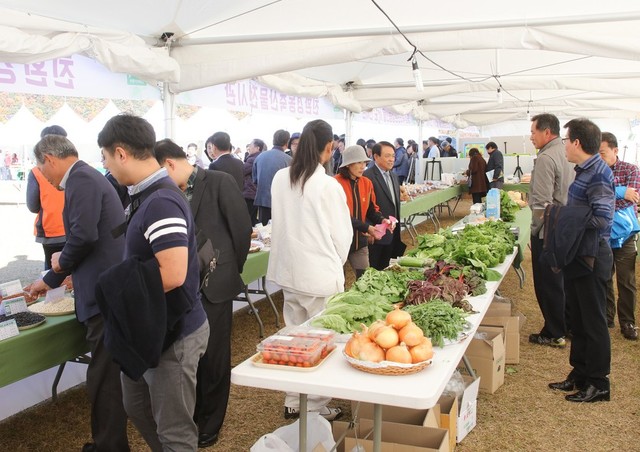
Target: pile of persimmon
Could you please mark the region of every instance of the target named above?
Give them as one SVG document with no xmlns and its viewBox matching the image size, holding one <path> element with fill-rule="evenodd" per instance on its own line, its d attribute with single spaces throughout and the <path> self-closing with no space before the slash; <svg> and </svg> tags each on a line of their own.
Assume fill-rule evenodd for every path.
<svg viewBox="0 0 640 452">
<path fill-rule="evenodd" d="M 414 324 L 409 313 L 396 307 L 393 311 L 389 312 L 384 320 L 378 320 L 367 328 L 364 324 L 362 332 L 355 332 L 346 344 L 344 350 L 347 355 L 359 360 L 377 363 L 383 361 L 387 361 L 408 364 L 417 364 L 431 359 L 433 355 L 431 340 L 425 337 L 421 328 Z"/>
</svg>

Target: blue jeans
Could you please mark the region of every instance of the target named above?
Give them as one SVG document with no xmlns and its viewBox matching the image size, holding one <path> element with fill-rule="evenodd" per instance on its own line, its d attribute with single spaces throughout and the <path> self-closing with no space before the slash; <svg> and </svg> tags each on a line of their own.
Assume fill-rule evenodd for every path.
<svg viewBox="0 0 640 452">
<path fill-rule="evenodd" d="M 147 443 L 153 451 L 174 451 L 197 450 L 198 430 L 193 418 L 196 398 L 196 375 L 198 363 L 206 350 L 209 333 L 209 325 L 206 321 L 195 332 L 175 342 L 162 354 L 158 366 L 147 370 L 139 381 L 135 381 L 121 373 L 123 399 L 126 412 Z"/>
</svg>

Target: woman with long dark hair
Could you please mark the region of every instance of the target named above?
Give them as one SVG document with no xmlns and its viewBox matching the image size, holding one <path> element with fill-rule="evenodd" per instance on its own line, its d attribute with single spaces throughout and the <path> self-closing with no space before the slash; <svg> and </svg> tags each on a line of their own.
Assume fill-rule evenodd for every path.
<svg viewBox="0 0 640 452">
<path fill-rule="evenodd" d="M 299 325 L 323 310 L 329 297 L 344 290 L 344 279 L 343 266 L 347 258 L 353 235 L 350 216 L 344 191 L 337 181 L 326 174 L 323 165 L 331 158 L 333 135 L 331 126 L 323 120 L 313 120 L 304 127 L 297 150 L 290 166 L 277 172 L 272 183 L 272 233 L 267 278 L 280 286 L 283 290 L 284 304 L 283 313 L 286 326 Z M 342 414 L 339 409 L 326 407 L 329 398 L 309 395 L 308 400 L 308 409 L 319 413 L 330 421 Z M 296 418 L 299 414 L 299 394 L 288 394 L 285 400 L 285 419 Z"/>
<path fill-rule="evenodd" d="M 471 180 L 471 185 L 469 185 L 469 192 L 471 193 L 474 204 L 482 202 L 482 198 L 486 196 L 488 189 L 489 182 L 486 176 L 486 162 L 477 148 L 471 148 L 469 152 L 470 161 L 467 173 L 468 176 Z"/>
</svg>

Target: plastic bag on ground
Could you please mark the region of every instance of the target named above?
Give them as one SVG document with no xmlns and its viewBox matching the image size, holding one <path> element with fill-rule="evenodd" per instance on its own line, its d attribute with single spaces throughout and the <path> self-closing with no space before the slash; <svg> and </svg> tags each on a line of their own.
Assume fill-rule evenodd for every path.
<svg viewBox="0 0 640 452">
<path fill-rule="evenodd" d="M 299 419 L 293 423 L 279 428 L 273 432 L 263 436 L 251 447 L 250 452 L 299 452 Z M 308 412 L 307 417 L 307 451 L 303 452 L 311 452 L 320 445 L 327 451 L 331 450 L 335 444 L 330 423 L 316 412 Z"/>
</svg>

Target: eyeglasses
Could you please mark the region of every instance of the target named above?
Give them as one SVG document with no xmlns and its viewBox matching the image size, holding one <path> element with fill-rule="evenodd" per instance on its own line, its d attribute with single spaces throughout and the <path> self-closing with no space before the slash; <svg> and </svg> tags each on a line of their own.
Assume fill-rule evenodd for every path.
<svg viewBox="0 0 640 452">
<path fill-rule="evenodd" d="M 571 142 L 572 140 L 568 137 L 563 138 L 561 139 L 562 143 L 562 144 L 566 144 L 567 141 Z"/>
</svg>

